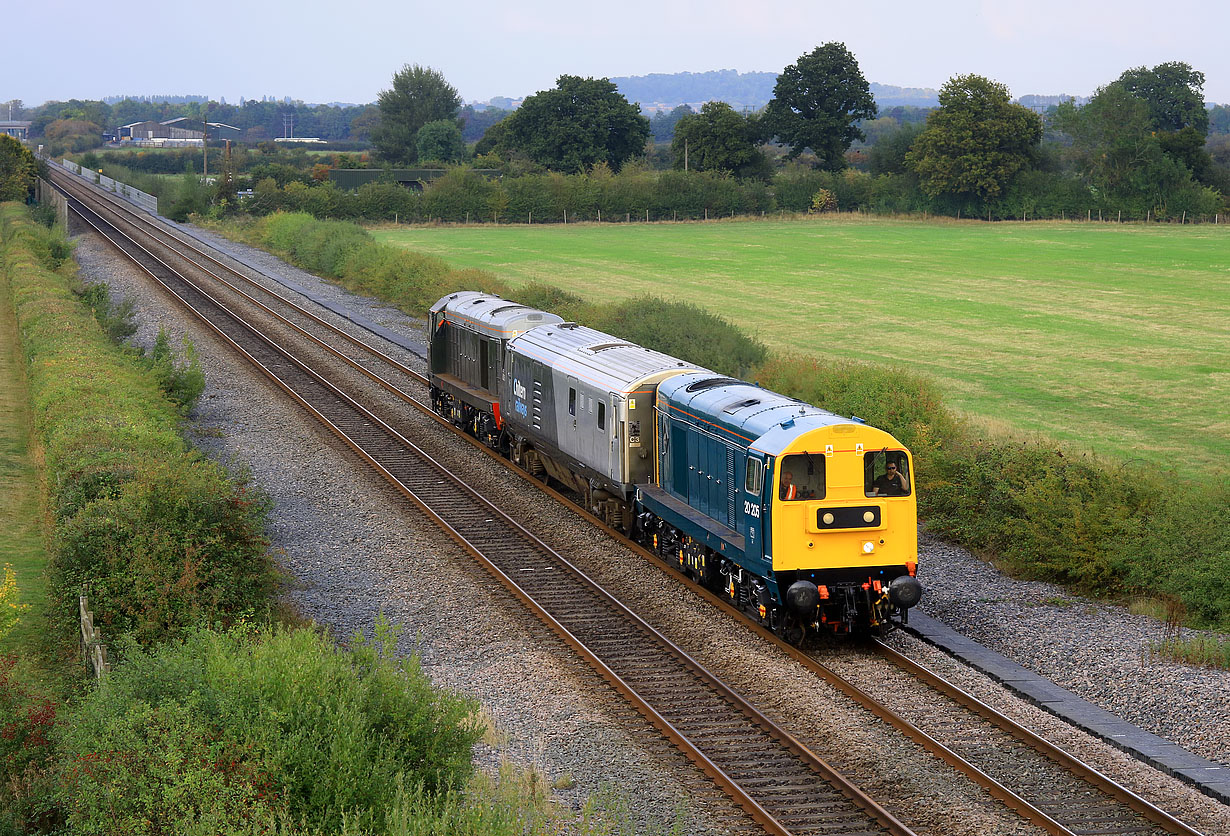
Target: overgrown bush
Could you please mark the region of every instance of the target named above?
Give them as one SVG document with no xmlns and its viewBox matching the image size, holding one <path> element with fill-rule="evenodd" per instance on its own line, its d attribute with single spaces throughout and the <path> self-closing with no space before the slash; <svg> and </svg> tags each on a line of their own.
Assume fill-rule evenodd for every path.
<svg viewBox="0 0 1230 836">
<path fill-rule="evenodd" d="M 357 832 L 385 832 L 386 818 L 399 795 L 419 787 L 430 811 L 450 788 L 462 787 L 472 772 L 470 748 L 480 735 L 473 702 L 433 688 L 415 661 L 396 657 L 396 631 L 381 619 L 373 643 L 356 638 L 350 651 L 339 650 L 329 638 L 307 630 L 237 629 L 224 633 L 195 629 L 183 639 L 146 652 L 130 647 L 104 683 L 68 712 L 58 727 L 60 798 L 70 831 L 77 834 L 258 832 L 289 821 L 295 832 L 340 832 L 345 824 Z"/>
<path fill-rule="evenodd" d="M 720 373 L 735 376 L 745 376 L 766 359 L 767 351 L 763 343 L 743 333 L 733 324 L 691 303 L 667 301 L 657 297 L 644 297 L 595 307 L 587 324 L 595 328 Z"/>
<path fill-rule="evenodd" d="M 52 785 L 51 772 L 54 756 L 51 734 L 56 720 L 57 704 L 33 688 L 21 677 L 16 657 L 0 656 L 0 788 L 0 833 L 48 832 L 57 822 L 56 810 L 49 797 Z"/>
<path fill-rule="evenodd" d="M 12 290 L 27 368 L 36 436 L 42 447 L 47 474 L 48 503 L 56 527 L 48 588 L 63 623 L 76 618 L 76 594 L 84 583 L 94 589 L 96 614 L 112 638 L 125 631 L 148 643 L 178 632 L 198 621 L 227 623 L 242 614 L 262 611 L 275 579 L 263 532 L 266 503 L 244 481 L 189 450 L 179 431 L 180 410 L 159 390 L 159 381 L 141 359 L 114 346 L 70 291 L 69 264 L 54 274 L 39 259 L 32 238 L 51 232 L 28 221 L 19 207 L 0 208 L 0 228 L 5 250 L 5 276 Z M 188 399 L 198 383 L 189 363 L 185 380 L 161 380 Z"/>
<path fill-rule="evenodd" d="M 350 222 L 318 221 L 306 213 L 278 213 L 264 219 L 251 230 L 251 240 L 287 258 L 301 268 L 341 281 L 344 286 L 386 300 L 408 312 L 420 315 L 442 296 L 460 289 L 480 290 L 506 295 L 507 288 L 490 274 L 475 270 L 454 270 L 443 260 L 374 241 L 364 229 Z"/>
</svg>

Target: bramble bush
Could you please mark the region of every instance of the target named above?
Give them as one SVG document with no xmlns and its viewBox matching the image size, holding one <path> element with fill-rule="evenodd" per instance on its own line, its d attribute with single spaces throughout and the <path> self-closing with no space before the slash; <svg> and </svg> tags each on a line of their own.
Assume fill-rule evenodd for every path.
<svg viewBox="0 0 1230 836">
<path fill-rule="evenodd" d="M 153 651 L 130 647 L 104 683 L 67 712 L 57 731 L 59 798 L 72 833 L 115 834 L 138 832 L 268 832 L 279 821 L 286 832 L 340 832 L 344 825 L 356 832 L 385 832 L 386 818 L 400 794 L 416 787 L 429 813 L 450 790 L 462 787 L 472 774 L 471 747 L 481 735 L 472 701 L 433 688 L 416 661 L 396 656 L 397 631 L 381 617 L 371 641 L 357 636 L 347 652 L 323 635 L 304 629 L 238 627 L 227 632 L 198 629 Z"/>
<path fill-rule="evenodd" d="M 35 691 L 20 675 L 16 656 L 0 656 L 0 789 L 0 833 L 48 832 L 57 821 L 56 809 L 50 801 L 51 783 L 51 768 L 54 757 L 52 730 L 56 721 L 57 703 Z"/>
</svg>

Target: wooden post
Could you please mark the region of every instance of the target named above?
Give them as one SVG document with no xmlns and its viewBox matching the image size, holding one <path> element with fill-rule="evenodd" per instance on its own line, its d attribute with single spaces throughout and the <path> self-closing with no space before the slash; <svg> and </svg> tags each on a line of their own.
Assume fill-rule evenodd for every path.
<svg viewBox="0 0 1230 836">
<path fill-rule="evenodd" d="M 645 219 L 648 224 L 649 221 L 649 211 L 650 210 L 646 209 L 645 214 Z"/>
<path fill-rule="evenodd" d="M 1123 211 L 1119 210 L 1118 211 L 1117 223 L 1121 223 L 1122 222 L 1121 215 L 1122 217 L 1122 212 Z"/>
<path fill-rule="evenodd" d="M 528 215 L 528 223 L 532 225 L 532 210 L 529 210 Z"/>
<path fill-rule="evenodd" d="M 567 211 L 565 208 L 563 211 L 563 219 L 564 225 L 567 225 L 568 221 L 567 216 Z"/>
<path fill-rule="evenodd" d="M 598 222 L 601 223 L 602 219 L 601 213 L 601 209 L 599 207 L 598 212 Z"/>
<path fill-rule="evenodd" d="M 1186 210 L 1184 210 L 1182 215 L 1181 224 L 1185 224 L 1186 212 Z"/>
</svg>

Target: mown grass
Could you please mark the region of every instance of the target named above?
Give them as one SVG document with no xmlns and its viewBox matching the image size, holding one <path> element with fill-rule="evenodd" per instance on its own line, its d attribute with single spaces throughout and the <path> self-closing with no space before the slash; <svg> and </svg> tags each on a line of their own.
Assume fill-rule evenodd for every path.
<svg viewBox="0 0 1230 836">
<path fill-rule="evenodd" d="M 0 279 L 0 533 L 0 574 L 6 566 L 11 569 L 16 586 L 17 621 L 7 635 L 0 635 L 0 656 L 9 655 L 19 660 L 22 676 L 40 692 L 51 694 L 62 692 L 75 667 L 54 641 L 46 574 L 50 556 L 45 540 L 39 471 L 30 437 L 31 419 L 16 320 L 12 312 L 12 295 L 6 282 Z"/>
<path fill-rule="evenodd" d="M 587 300 L 610 301 L 651 293 L 692 303 L 726 317 L 777 351 L 894 364 L 937 380 L 953 408 L 1017 432 L 1036 433 L 1123 460 L 1139 459 L 1189 475 L 1224 470 L 1230 451 L 1230 422 L 1224 407 L 1230 392 L 1230 273 L 1225 269 L 1230 233 L 1226 226 L 1155 226 L 1072 223 L 988 224 L 837 217 L 813 220 L 664 224 L 376 228 L 376 239 L 445 258 L 454 266 L 487 269 L 515 288 L 534 283 L 585 289 Z"/>
</svg>

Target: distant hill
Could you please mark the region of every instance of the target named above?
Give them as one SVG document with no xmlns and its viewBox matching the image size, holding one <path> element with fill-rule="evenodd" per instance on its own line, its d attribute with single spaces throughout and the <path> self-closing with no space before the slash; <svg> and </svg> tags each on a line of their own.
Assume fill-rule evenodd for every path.
<svg viewBox="0 0 1230 836">
<path fill-rule="evenodd" d="M 726 101 L 737 110 L 762 108 L 771 99 L 778 74 L 773 72 L 740 72 L 727 69 L 696 73 L 689 72 L 610 78 L 629 101 L 638 103 L 646 110 L 667 110 L 684 103 L 694 105 L 713 100 Z M 908 88 L 870 83 L 871 92 L 880 107 L 905 106 L 938 107 L 938 92 L 930 88 Z"/>
</svg>

